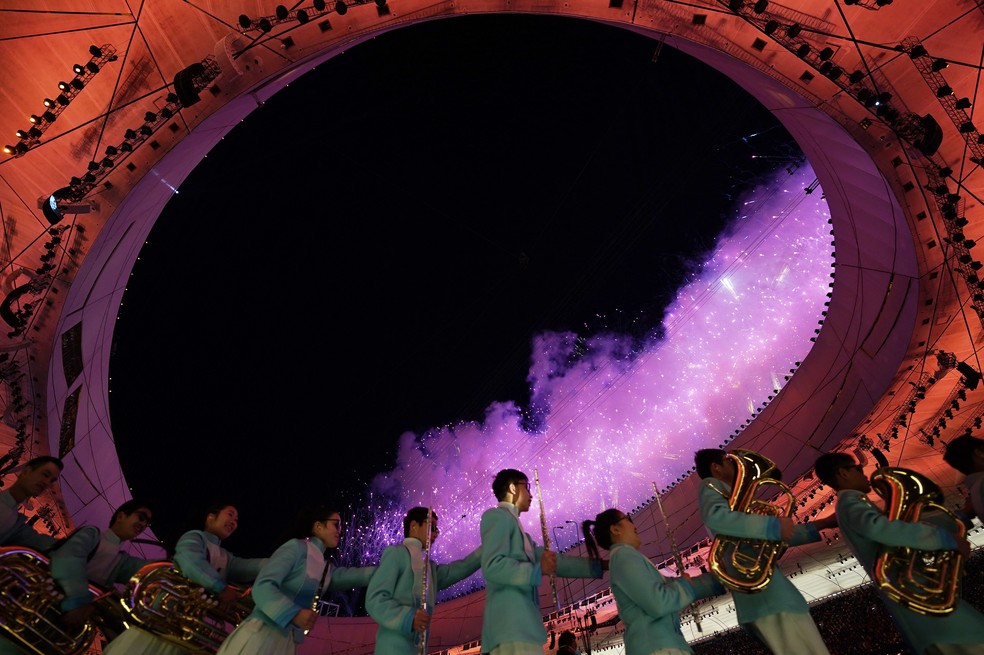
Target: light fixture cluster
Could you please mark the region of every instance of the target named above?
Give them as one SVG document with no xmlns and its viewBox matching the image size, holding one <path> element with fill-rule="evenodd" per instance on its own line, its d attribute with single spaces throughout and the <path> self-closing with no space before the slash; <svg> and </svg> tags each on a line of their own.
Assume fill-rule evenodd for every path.
<svg viewBox="0 0 984 655">
<path fill-rule="evenodd" d="M 957 97 L 943 75 L 943 71 L 950 67 L 947 59 L 931 57 L 926 49 L 917 38 L 911 37 L 902 42 L 902 48 L 909 56 L 928 85 L 932 89 L 944 110 L 966 142 L 969 150 L 974 154 L 969 159 L 980 166 L 984 160 L 984 137 L 977 128 L 966 111 L 973 105 L 968 97 Z"/>
<path fill-rule="evenodd" d="M 265 34 L 271 32 L 275 26 L 287 23 L 296 23 L 303 25 L 314 19 L 333 12 L 340 16 L 346 14 L 350 6 L 355 6 L 375 3 L 380 16 L 390 13 L 386 0 L 335 0 L 331 3 L 324 0 L 314 0 L 310 8 L 289 9 L 283 5 L 276 6 L 274 15 L 252 19 L 244 14 L 239 16 L 238 22 L 243 34 L 253 31 L 259 31 Z"/>
<path fill-rule="evenodd" d="M 888 88 L 887 80 L 876 81 L 859 69 L 848 73 L 833 60 L 836 53 L 833 47 L 826 46 L 818 50 L 803 37 L 804 29 L 801 23 L 790 23 L 787 18 L 769 13 L 769 0 L 759 0 L 751 5 L 742 0 L 717 0 L 743 19 L 757 28 L 816 70 L 881 119 L 901 138 L 914 146 L 927 157 L 931 157 L 937 150 L 942 139 L 942 131 L 932 115 L 919 116 L 911 112 L 903 112 L 892 105 L 893 94 Z"/>
<path fill-rule="evenodd" d="M 928 166 L 926 172 L 929 180 L 927 188 L 931 192 L 939 212 L 942 217 L 946 235 L 943 239 L 951 246 L 956 262 L 954 270 L 964 278 L 970 292 L 972 304 L 980 320 L 984 320 L 984 282 L 981 278 L 981 271 L 984 267 L 984 263 L 975 259 L 969 250 L 977 245 L 973 239 L 968 239 L 963 230 L 969 224 L 969 220 L 962 215 L 961 207 L 963 203 L 959 194 L 951 192 L 946 180 L 954 172 L 948 167 Z"/>
<path fill-rule="evenodd" d="M 125 130 L 123 140 L 116 145 L 107 145 L 102 159 L 89 161 L 85 174 L 71 177 L 68 185 L 53 192 L 41 204 L 43 214 L 51 224 L 56 224 L 68 213 L 88 213 L 89 205 L 83 201 L 86 195 L 122 161 L 172 119 L 188 101 L 182 101 L 181 93 L 197 100 L 197 94 L 222 72 L 214 56 L 209 55 L 206 59 L 185 69 L 176 76 L 176 87 L 179 93 L 169 93 L 165 99 L 165 105 L 156 112 L 146 111 L 142 126 Z M 177 81 L 187 70 L 195 74 L 184 76 L 188 81 L 179 86 Z"/>
<path fill-rule="evenodd" d="M 100 47 L 93 45 L 89 47 L 90 59 L 86 64 L 77 64 L 73 66 L 74 77 L 67 81 L 59 81 L 58 86 L 59 93 L 53 98 L 47 97 L 43 100 L 44 110 L 40 115 L 33 114 L 28 118 L 31 124 L 30 128 L 17 130 L 16 135 L 19 140 L 15 145 L 4 145 L 3 153 L 19 157 L 38 145 L 43 134 L 86 86 L 96 74 L 101 71 L 105 64 L 117 60 L 116 49 L 111 45 L 107 44 Z"/>
<path fill-rule="evenodd" d="M 892 4 L 894 0 L 874 0 L 874 2 L 870 2 L 867 0 L 844 0 L 844 4 L 847 6 L 857 6 L 864 9 L 876 11 L 884 7 Z"/>
</svg>

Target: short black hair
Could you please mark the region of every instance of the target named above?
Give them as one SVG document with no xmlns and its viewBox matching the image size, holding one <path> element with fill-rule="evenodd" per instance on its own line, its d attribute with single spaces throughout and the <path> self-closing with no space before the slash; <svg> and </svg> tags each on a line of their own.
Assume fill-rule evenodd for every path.
<svg viewBox="0 0 984 655">
<path fill-rule="evenodd" d="M 838 470 L 844 467 L 857 464 L 852 456 L 846 453 L 840 452 L 831 452 L 822 455 L 816 459 L 814 466 L 817 478 L 823 483 L 828 485 L 837 490 L 836 478 Z"/>
<path fill-rule="evenodd" d="M 505 469 L 498 472 L 493 481 L 492 485 L 492 489 L 495 496 L 499 502 L 503 500 L 511 484 L 524 482 L 528 483 L 528 476 L 519 470 L 513 469 Z"/>
<path fill-rule="evenodd" d="M 62 460 L 53 456 L 46 455 L 33 458 L 25 464 L 25 470 L 34 470 L 48 463 L 52 463 L 56 465 L 60 471 L 64 469 L 64 464 Z"/>
<path fill-rule="evenodd" d="M 569 630 L 565 630 L 559 635 L 557 643 L 558 647 L 570 646 L 575 647 L 576 645 L 576 637 L 574 633 Z"/>
<path fill-rule="evenodd" d="M 409 537 L 410 533 L 411 523 L 415 523 L 426 524 L 429 508 L 420 506 L 413 508 L 407 512 L 403 522 L 404 530 L 404 537 Z M 436 523 L 438 516 L 436 511 L 430 510 Z"/>
<path fill-rule="evenodd" d="M 984 440 L 968 435 L 962 435 L 953 439 L 947 444 L 943 458 L 945 462 L 958 471 L 966 475 L 968 475 L 974 472 L 972 464 L 973 453 L 979 448 L 984 447 Z"/>
<path fill-rule="evenodd" d="M 721 449 L 700 449 L 695 454 L 695 466 L 698 476 L 702 479 L 712 477 L 711 468 L 711 464 L 723 464 L 727 453 Z"/>
<path fill-rule="evenodd" d="M 120 514 L 128 516 L 141 509 L 148 509 L 153 515 L 154 509 L 152 504 L 141 499 L 132 499 L 125 502 L 115 510 L 111 518 L 109 526 L 111 528 L 117 521 Z"/>
<path fill-rule="evenodd" d="M 340 514 L 340 512 L 331 505 L 318 505 L 300 509 L 295 516 L 286 533 L 287 539 L 295 538 L 302 539 L 312 536 L 314 524 L 318 522 L 326 522 L 333 514 Z"/>
</svg>

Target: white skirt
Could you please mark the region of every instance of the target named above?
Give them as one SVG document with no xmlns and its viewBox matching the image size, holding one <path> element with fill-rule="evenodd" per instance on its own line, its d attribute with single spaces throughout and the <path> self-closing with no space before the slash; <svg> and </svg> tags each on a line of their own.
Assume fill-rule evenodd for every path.
<svg viewBox="0 0 984 655">
<path fill-rule="evenodd" d="M 265 623 L 259 619 L 251 618 L 240 624 L 229 636 L 219 649 L 216 655 L 295 655 L 296 647 L 290 632 Z"/>
<path fill-rule="evenodd" d="M 102 651 L 103 655 L 188 655 L 189 651 L 177 645 L 138 627 L 130 627 L 110 642 Z"/>
</svg>

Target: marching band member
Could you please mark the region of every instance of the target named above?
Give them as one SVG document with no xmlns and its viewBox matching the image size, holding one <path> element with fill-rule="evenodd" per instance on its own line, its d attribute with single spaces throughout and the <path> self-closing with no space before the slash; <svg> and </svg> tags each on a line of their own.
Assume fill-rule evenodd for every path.
<svg viewBox="0 0 984 655">
<path fill-rule="evenodd" d="M 965 513 L 971 516 L 975 515 L 984 522 L 984 440 L 967 435 L 963 435 L 953 439 L 947 444 L 944 459 L 950 466 L 967 476 L 964 483 L 968 490 L 969 496 Z"/>
<path fill-rule="evenodd" d="M 317 617 L 316 606 L 323 592 L 367 586 L 376 567 L 336 568 L 325 560 L 324 550 L 337 547 L 340 535 L 340 513 L 331 509 L 323 507 L 300 512 L 291 531 L 293 537 L 277 549 L 260 571 L 252 590 L 255 606 L 254 610 L 229 636 L 216 655 L 294 655 L 297 643 L 302 643 L 305 634 L 313 628 Z"/>
<path fill-rule="evenodd" d="M 228 539 L 238 527 L 238 511 L 232 504 L 218 503 L 206 508 L 201 524 L 203 528 L 186 531 L 179 539 L 175 547 L 174 560 L 176 567 L 185 577 L 214 594 L 220 603 L 230 606 L 241 598 L 243 591 L 229 584 L 231 582 L 247 585 L 253 582 L 262 566 L 269 558 L 244 558 L 236 557 L 221 546 L 222 541 Z M 131 626 L 109 644 L 102 655 L 185 655 L 191 651 L 137 626 Z"/>
<path fill-rule="evenodd" d="M 25 502 L 42 494 L 57 480 L 64 466 L 60 459 L 50 456 L 39 456 L 28 461 L 10 488 L 0 492 L 0 546 L 23 546 L 42 552 L 53 545 L 56 540 L 52 537 L 40 534 L 27 524 L 27 518 L 18 510 Z"/>
<path fill-rule="evenodd" d="M 867 496 L 872 486 L 862 467 L 850 454 L 835 452 L 820 456 L 815 463 L 817 477 L 837 492 L 836 510 L 842 535 L 857 559 L 871 577 L 875 578 L 874 565 L 882 546 L 906 546 L 921 550 L 958 550 L 966 557 L 971 549 L 968 542 L 942 527 L 925 523 L 890 520 Z M 879 589 L 879 596 L 908 645 L 916 655 L 970 655 L 984 653 L 984 616 L 960 598 L 953 613 L 943 616 L 930 616 L 919 613 L 887 597 Z"/>
<path fill-rule="evenodd" d="M 451 563 L 438 565 L 431 561 L 425 550 L 428 545 L 432 548 L 439 534 L 436 512 L 430 511 L 430 534 L 428 535 L 428 507 L 414 507 L 404 517 L 404 544 L 387 547 L 383 552 L 380 563 L 368 586 L 365 606 L 368 613 L 378 624 L 374 653 L 378 655 L 411 655 L 420 648 L 419 640 L 425 638 L 438 591 L 446 588 L 470 576 L 481 567 L 481 549 L 476 549 L 464 558 Z M 423 590 L 425 562 L 429 568 L 427 590 Z M 426 609 L 421 606 L 426 592 Z"/>
<path fill-rule="evenodd" d="M 820 541 L 819 530 L 837 526 L 833 515 L 797 526 L 791 517 L 768 516 L 731 510 L 729 501 L 737 473 L 736 463 L 721 449 L 702 449 L 695 454 L 696 473 L 702 478 L 699 500 L 701 518 L 711 536 L 724 535 L 733 537 L 785 542 L 791 546 Z M 758 638 L 776 655 L 829 655 L 804 598 L 792 583 L 776 567 L 765 589 L 752 593 L 732 592 L 738 623 Z"/>
<path fill-rule="evenodd" d="M 596 559 L 561 556 L 552 551 L 537 546 L 530 536 L 524 532 L 519 520 L 519 515 L 529 510 L 532 499 L 527 475 L 515 469 L 506 469 L 498 472 L 492 484 L 493 493 L 499 502 L 497 507 L 486 510 L 481 517 L 482 572 L 486 582 L 486 595 L 481 640 L 484 651 L 494 655 L 541 655 L 547 638 L 539 605 L 539 588 L 543 575 L 566 577 L 601 578 L 604 563 Z"/>
<path fill-rule="evenodd" d="M 591 520 L 581 523 L 588 552 L 593 556 L 598 557 L 597 545 L 609 551 L 609 574 L 619 616 L 626 624 L 624 643 L 626 655 L 685 655 L 693 652 L 683 635 L 680 626 L 680 612 L 698 599 L 723 594 L 724 588 L 711 573 L 704 573 L 694 578 L 687 576 L 671 579 L 666 579 L 640 550 L 641 542 L 631 518 L 617 509 L 607 509 Z"/>
</svg>

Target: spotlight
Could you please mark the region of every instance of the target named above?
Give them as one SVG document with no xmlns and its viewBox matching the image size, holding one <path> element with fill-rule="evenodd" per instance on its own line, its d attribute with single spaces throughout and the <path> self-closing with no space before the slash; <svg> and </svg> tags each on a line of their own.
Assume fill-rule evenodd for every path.
<svg viewBox="0 0 984 655">
<path fill-rule="evenodd" d="M 83 90 L 85 85 L 83 81 L 78 78 L 74 78 L 71 83 L 71 87 L 77 91 Z"/>
<path fill-rule="evenodd" d="M 270 21 L 266 18 L 261 18 L 258 25 L 262 32 L 269 33 L 272 29 L 272 25 Z"/>
<path fill-rule="evenodd" d="M 70 100 L 67 96 L 63 94 L 59 94 L 56 99 L 59 105 L 64 106 L 68 106 Z"/>
<path fill-rule="evenodd" d="M 957 100 L 955 104 L 956 109 L 966 109 L 971 107 L 972 104 L 968 97 L 964 97 Z"/>
<path fill-rule="evenodd" d="M 810 52 L 810 46 L 804 42 L 798 49 L 796 54 L 800 58 L 805 58 Z"/>
<path fill-rule="evenodd" d="M 60 81 L 58 84 L 58 88 L 63 91 L 67 91 L 70 87 L 69 83 L 68 83 L 64 81 Z"/>
<path fill-rule="evenodd" d="M 86 69 L 93 74 L 97 74 L 100 70 L 98 65 L 94 62 L 91 61 L 86 64 Z"/>
<path fill-rule="evenodd" d="M 82 201 L 80 202 L 70 202 L 71 188 L 65 187 L 54 192 L 49 196 L 41 201 L 41 205 L 42 213 L 52 226 L 63 219 L 65 214 L 76 214 L 89 213 L 93 208 L 91 203 Z"/>
<path fill-rule="evenodd" d="M 315 10 L 320 12 L 325 11 L 326 7 L 326 0 L 314 0 L 313 5 Z"/>
<path fill-rule="evenodd" d="M 47 107 L 52 107 L 55 105 L 55 101 L 49 98 L 45 98 L 42 103 Z"/>
<path fill-rule="evenodd" d="M 774 33 L 778 29 L 779 25 L 778 21 L 774 20 L 769 20 L 764 26 L 763 30 L 766 35 L 770 35 Z"/>
<path fill-rule="evenodd" d="M 920 43 L 912 48 L 909 53 L 909 56 L 913 59 L 919 58 L 927 55 L 928 53 L 925 48 Z"/>
<path fill-rule="evenodd" d="M 754 13 L 759 14 L 764 13 L 767 9 L 769 4 L 768 0 L 757 0 L 753 7 Z"/>
<path fill-rule="evenodd" d="M 289 11 L 285 6 L 281 5 L 277 5 L 275 9 L 275 14 L 278 20 L 286 20 L 289 15 Z"/>
<path fill-rule="evenodd" d="M 937 72 L 941 71 L 948 68 L 949 64 L 947 60 L 940 58 L 934 60 L 931 66 L 932 71 Z"/>
<path fill-rule="evenodd" d="M 953 89 L 948 85 L 944 84 L 937 89 L 937 97 L 941 98 L 953 95 Z"/>
<path fill-rule="evenodd" d="M 821 50 L 818 56 L 823 61 L 827 61 L 833 56 L 834 52 L 833 48 L 829 47 L 825 47 L 825 48 Z"/>
<path fill-rule="evenodd" d="M 343 15 L 347 12 L 348 8 L 344 0 L 337 0 L 335 4 L 335 10 L 338 15 Z"/>
<path fill-rule="evenodd" d="M 856 84 L 862 80 L 864 76 L 863 72 L 859 70 L 853 71 L 849 77 L 849 82 L 852 84 Z"/>
<path fill-rule="evenodd" d="M 787 29 L 787 35 L 791 38 L 795 38 L 802 32 L 802 27 L 798 24 L 791 24 Z"/>
<path fill-rule="evenodd" d="M 959 126 L 959 131 L 962 133 L 970 133 L 977 131 L 975 126 L 972 122 L 968 121 Z"/>
<path fill-rule="evenodd" d="M 251 19 L 246 15 L 244 14 L 239 16 L 238 21 L 241 29 L 246 30 L 250 28 L 252 24 Z"/>
<path fill-rule="evenodd" d="M 96 58 L 101 58 L 103 53 L 99 47 L 92 45 L 89 49 L 90 54 Z"/>
</svg>

